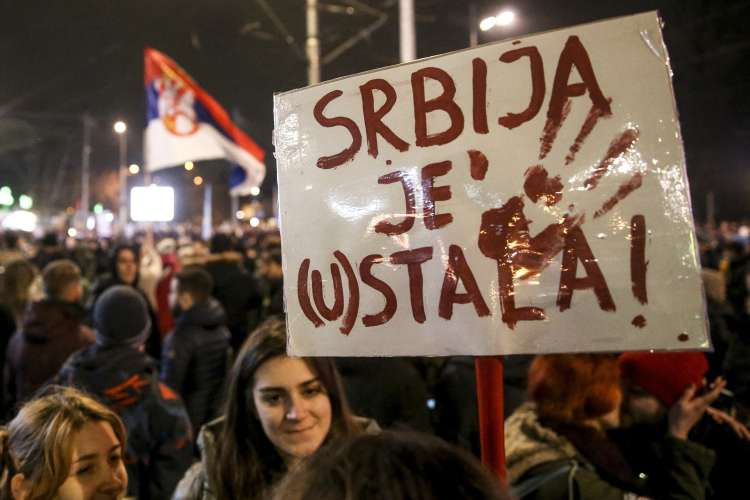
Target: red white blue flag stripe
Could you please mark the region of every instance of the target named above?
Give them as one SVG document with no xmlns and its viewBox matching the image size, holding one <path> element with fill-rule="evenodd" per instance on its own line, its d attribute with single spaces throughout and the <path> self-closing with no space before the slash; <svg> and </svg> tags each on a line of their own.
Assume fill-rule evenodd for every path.
<svg viewBox="0 0 750 500">
<path fill-rule="evenodd" d="M 145 70 L 145 85 L 147 100 L 147 124 L 144 141 L 144 156 L 145 168 L 150 172 L 183 164 L 187 161 L 193 161 L 224 158 L 235 165 L 230 175 L 230 189 L 233 194 L 246 194 L 253 186 L 259 186 L 265 176 L 264 151 L 232 122 L 224 108 L 203 89 L 177 64 L 163 53 L 147 47 L 144 54 Z"/>
</svg>

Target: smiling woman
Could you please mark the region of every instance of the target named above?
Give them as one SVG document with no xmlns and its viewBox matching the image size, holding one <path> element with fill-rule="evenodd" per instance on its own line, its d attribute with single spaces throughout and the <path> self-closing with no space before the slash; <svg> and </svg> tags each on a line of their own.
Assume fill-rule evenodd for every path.
<svg viewBox="0 0 750 500">
<path fill-rule="evenodd" d="M 286 323 L 279 319 L 269 319 L 251 334 L 243 346 L 231 371 L 224 409 L 224 416 L 204 426 L 198 439 L 202 454 L 202 461 L 191 468 L 178 486 L 173 498 L 178 500 L 251 499 L 265 498 L 272 487 L 295 464 L 311 456 L 324 444 L 336 438 L 376 430 L 377 424 L 353 416 L 349 409 L 339 376 L 331 360 L 326 358 L 294 358 L 286 356 Z"/>
<path fill-rule="evenodd" d="M 127 488 L 128 480 L 122 457 L 125 432 L 122 422 L 113 412 L 85 394 L 71 388 L 51 387 L 42 395 L 26 403 L 5 430 L 0 430 L 0 499 L 28 500 L 42 498 L 55 498 L 59 500 L 107 499 L 123 499 Z"/>
</svg>

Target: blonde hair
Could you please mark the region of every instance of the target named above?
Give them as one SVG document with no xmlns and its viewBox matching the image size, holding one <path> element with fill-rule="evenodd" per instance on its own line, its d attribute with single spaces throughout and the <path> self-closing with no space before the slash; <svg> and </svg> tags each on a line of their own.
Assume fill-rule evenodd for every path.
<svg viewBox="0 0 750 500">
<path fill-rule="evenodd" d="M 40 396 L 26 403 L 7 427 L 0 429 L 0 499 L 11 499 L 10 483 L 15 474 L 23 474 L 31 486 L 29 500 L 53 498 L 69 474 L 72 450 L 71 445 L 74 435 L 89 421 L 103 421 L 110 424 L 121 445 L 125 446 L 126 435 L 124 425 L 115 413 L 89 396 L 75 389 L 56 386 L 52 386 Z"/>
<path fill-rule="evenodd" d="M 3 289 L 0 294 L 2 299 L 10 306 L 17 322 L 21 316 L 28 303 L 36 299 L 33 288 L 35 281 L 39 276 L 39 272 L 35 266 L 25 259 L 17 259 L 5 265 L 3 276 Z"/>
</svg>

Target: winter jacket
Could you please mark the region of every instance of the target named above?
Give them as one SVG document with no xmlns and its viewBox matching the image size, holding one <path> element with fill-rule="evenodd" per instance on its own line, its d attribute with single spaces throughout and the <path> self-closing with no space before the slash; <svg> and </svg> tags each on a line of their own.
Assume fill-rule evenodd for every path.
<svg viewBox="0 0 750 500">
<path fill-rule="evenodd" d="M 83 324 L 85 312 L 81 305 L 45 299 L 31 304 L 24 315 L 21 327 L 10 340 L 6 354 L 9 377 L 8 385 L 11 398 L 16 402 L 20 402 L 31 396 L 34 392 L 55 375 L 71 354 L 94 343 L 94 333 Z"/>
<path fill-rule="evenodd" d="M 533 404 L 528 403 L 521 406 L 506 422 L 505 432 L 506 462 L 509 483 L 514 487 L 520 500 L 555 500 L 559 499 L 602 500 L 652 498 L 657 500 L 680 499 L 705 499 L 708 486 L 708 477 L 716 459 L 713 452 L 696 443 L 667 436 L 657 441 L 651 441 L 635 455 L 634 448 L 624 458 L 628 460 L 619 467 L 606 469 L 599 466 L 606 458 L 596 453 L 601 446 L 591 443 L 590 448 L 594 451 L 586 456 L 567 438 L 551 428 L 541 424 Z M 625 469 L 633 474 L 625 479 L 618 477 Z M 600 442 L 609 442 L 605 434 L 600 433 Z M 580 447 L 586 442 L 581 440 Z"/>
<path fill-rule="evenodd" d="M 431 432 L 430 417 L 427 406 L 428 394 L 425 384 L 419 372 L 408 360 L 397 358 L 348 358 L 342 357 L 335 360 L 336 364 L 345 386 L 348 400 L 353 413 L 374 419 L 384 428 L 405 426 L 418 431 Z"/>
<path fill-rule="evenodd" d="M 158 500 L 169 498 L 178 482 L 192 462 L 192 433 L 189 419 L 183 403 L 177 394 L 160 381 L 155 361 L 147 355 L 133 348 L 94 345 L 76 353 L 69 358 L 56 378 L 55 383 L 76 387 L 94 395 L 119 414 L 127 431 L 127 442 L 125 458 L 129 479 L 128 495 L 143 500 Z"/>
<path fill-rule="evenodd" d="M 216 494 L 209 483 L 206 471 L 208 470 L 212 459 L 215 455 L 216 439 L 224 420 L 222 416 L 201 428 L 197 441 L 201 454 L 201 461 L 192 465 L 178 485 L 171 500 L 217 500 Z M 381 429 L 376 422 L 370 419 L 355 417 L 362 432 L 372 434 L 378 433 Z"/>
<path fill-rule="evenodd" d="M 204 424 L 218 416 L 225 378 L 231 363 L 230 333 L 226 327 L 226 316 L 220 303 L 211 298 L 193 306 L 178 317 L 175 330 L 165 340 L 162 357 L 161 380 L 180 394 L 184 401 L 194 429 L 199 429 Z"/>
<path fill-rule="evenodd" d="M 243 269 L 241 261 L 242 257 L 239 253 L 231 252 L 226 252 L 221 254 L 213 254 L 206 260 L 205 269 L 211 274 L 214 284 L 212 295 L 221 303 L 227 316 L 227 326 L 231 333 L 233 350 L 238 351 L 248 333 L 248 326 L 249 322 L 248 315 L 250 311 L 261 309 L 261 300 L 255 280 Z"/>
</svg>

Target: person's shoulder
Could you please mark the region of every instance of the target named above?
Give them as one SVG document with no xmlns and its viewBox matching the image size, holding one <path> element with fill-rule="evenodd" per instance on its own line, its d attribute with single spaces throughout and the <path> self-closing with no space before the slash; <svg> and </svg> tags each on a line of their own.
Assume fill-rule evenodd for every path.
<svg viewBox="0 0 750 500">
<path fill-rule="evenodd" d="M 369 418 L 357 416 L 352 417 L 357 430 L 360 432 L 367 434 L 376 434 L 380 433 L 382 429 L 376 420 Z"/>
<path fill-rule="evenodd" d="M 207 477 L 205 467 L 201 461 L 195 463 L 188 469 L 183 477 L 179 482 L 172 496 L 172 500 L 213 500 L 214 498 L 209 492 L 207 486 Z"/>
</svg>

